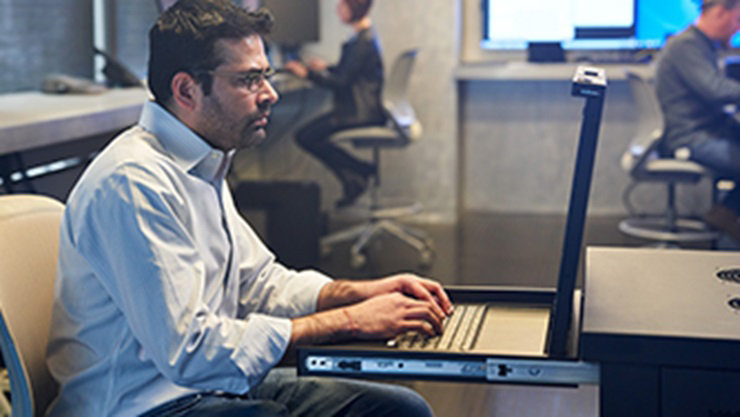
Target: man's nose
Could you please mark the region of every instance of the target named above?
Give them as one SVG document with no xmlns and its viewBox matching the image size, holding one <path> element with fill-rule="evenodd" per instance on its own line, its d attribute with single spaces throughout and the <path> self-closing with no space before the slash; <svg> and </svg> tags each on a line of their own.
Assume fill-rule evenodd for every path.
<svg viewBox="0 0 740 417">
<path fill-rule="evenodd" d="M 260 107 L 269 106 L 274 104 L 279 100 L 279 95 L 272 84 L 269 80 L 265 80 L 264 85 L 258 97 L 258 104 Z"/>
</svg>

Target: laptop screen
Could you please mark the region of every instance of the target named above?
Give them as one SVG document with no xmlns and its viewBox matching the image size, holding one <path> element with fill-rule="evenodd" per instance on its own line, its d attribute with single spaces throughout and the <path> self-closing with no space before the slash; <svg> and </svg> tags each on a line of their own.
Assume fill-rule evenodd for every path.
<svg viewBox="0 0 740 417">
<path fill-rule="evenodd" d="M 582 252 L 581 248 L 583 237 L 598 136 L 605 92 L 605 80 L 603 70 L 590 73 L 588 69 L 579 69 L 573 87 L 573 95 L 586 97 L 586 104 L 584 109 L 580 135 L 572 182 L 570 198 L 565 228 L 557 289 L 550 319 L 548 342 L 548 354 L 552 357 L 564 357 L 567 353 L 568 334 L 571 329 L 573 309 L 573 299 L 577 274 Z M 597 83 L 579 84 L 579 75 L 597 78 Z"/>
</svg>

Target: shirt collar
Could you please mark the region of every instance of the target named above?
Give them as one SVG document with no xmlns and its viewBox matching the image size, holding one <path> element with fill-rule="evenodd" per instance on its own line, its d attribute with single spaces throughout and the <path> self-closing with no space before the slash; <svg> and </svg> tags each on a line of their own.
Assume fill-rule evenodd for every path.
<svg viewBox="0 0 740 417">
<path fill-rule="evenodd" d="M 212 147 L 198 135 L 163 107 L 152 101 L 148 101 L 143 107 L 139 122 L 141 127 L 152 134 L 176 163 L 186 171 L 191 172 L 212 183 L 217 183 L 224 178 L 232 161 L 235 149 L 226 153 Z"/>
</svg>

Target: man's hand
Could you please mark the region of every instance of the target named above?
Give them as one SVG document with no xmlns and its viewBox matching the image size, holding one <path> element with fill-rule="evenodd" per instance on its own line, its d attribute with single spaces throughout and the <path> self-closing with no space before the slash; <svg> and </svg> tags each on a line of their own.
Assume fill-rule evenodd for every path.
<svg viewBox="0 0 740 417">
<path fill-rule="evenodd" d="M 305 65 L 298 61 L 288 61 L 283 63 L 283 69 L 288 70 L 296 76 L 300 78 L 306 78 L 308 74 L 308 70 Z"/>
<path fill-rule="evenodd" d="M 292 346 L 308 343 L 320 343 L 354 338 L 371 339 L 379 339 L 390 338 L 407 331 L 415 331 L 431 335 L 441 332 L 443 319 L 453 311 L 449 298 L 440 284 L 434 281 L 411 274 L 399 274 L 389 277 L 376 280 L 358 281 L 338 280 L 325 285 L 320 292 L 317 307 L 318 313 L 292 320 L 293 325 L 291 341 Z"/>
<path fill-rule="evenodd" d="M 417 331 L 424 334 L 433 335 L 441 332 L 445 315 L 436 302 L 416 299 L 398 292 L 385 293 L 350 306 L 336 308 L 292 320 L 291 348 L 301 344 L 321 343 L 352 339 L 387 339 L 408 331 Z"/>
<path fill-rule="evenodd" d="M 381 295 L 395 293 L 400 293 L 419 300 L 433 303 L 446 314 L 452 314 L 452 305 L 442 286 L 438 282 L 411 274 L 398 274 L 383 279 L 359 281 L 338 280 L 326 285 L 320 293 L 318 303 L 318 311 L 357 303 Z"/>
<path fill-rule="evenodd" d="M 319 72 L 326 70 L 328 67 L 328 63 L 323 60 L 319 58 L 312 58 L 308 63 L 308 69 L 309 67 L 312 71 Z"/>
<path fill-rule="evenodd" d="M 370 298 L 378 295 L 399 292 L 414 298 L 436 304 L 440 308 L 447 314 L 452 314 L 452 305 L 446 293 L 443 288 L 438 282 L 411 274 L 399 274 L 385 278 L 363 283 L 362 288 L 366 294 L 366 298 Z"/>
<path fill-rule="evenodd" d="M 419 300 L 409 297 L 398 292 L 394 292 L 377 296 L 349 307 L 344 307 L 351 327 L 352 336 L 362 339 L 378 339 L 391 338 L 399 334 L 409 331 L 416 331 L 430 335 L 442 332 L 442 322 L 446 315 L 434 301 Z"/>
</svg>

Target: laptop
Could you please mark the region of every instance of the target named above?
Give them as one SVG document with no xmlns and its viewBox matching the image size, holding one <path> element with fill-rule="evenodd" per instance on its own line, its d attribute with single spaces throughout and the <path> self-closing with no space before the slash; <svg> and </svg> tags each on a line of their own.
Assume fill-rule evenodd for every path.
<svg viewBox="0 0 740 417">
<path fill-rule="evenodd" d="M 529 383 L 547 385 L 573 385 L 598 383 L 598 365 L 579 361 L 577 349 L 581 296 L 575 289 L 598 134 L 606 89 L 606 77 L 603 68 L 579 67 L 573 79 L 572 95 L 586 98 L 573 177 L 556 289 L 547 289 L 488 286 L 469 287 L 445 287 L 455 307 L 455 313 L 446 320 L 442 334 L 432 339 L 416 334 L 406 334 L 390 341 L 305 346 L 298 349 L 298 375 L 374 378 L 427 379 L 448 381 Z"/>
</svg>

